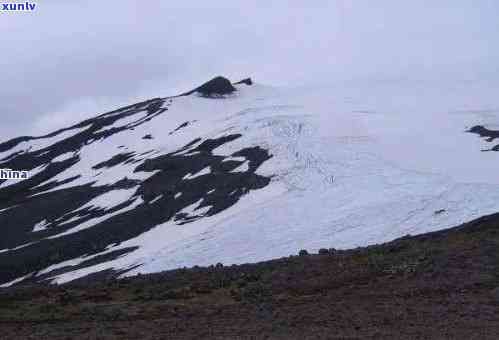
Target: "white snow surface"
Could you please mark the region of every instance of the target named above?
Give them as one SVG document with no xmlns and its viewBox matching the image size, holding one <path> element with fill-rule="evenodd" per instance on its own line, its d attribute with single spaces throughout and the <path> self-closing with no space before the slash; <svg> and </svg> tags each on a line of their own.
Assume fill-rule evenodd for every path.
<svg viewBox="0 0 499 340">
<path fill-rule="evenodd" d="M 60 141 L 75 135 L 87 128 L 89 126 L 83 126 L 85 127 L 71 129 L 64 131 L 60 132 L 53 136 L 44 138 L 43 136 L 37 137 L 38 139 L 29 140 L 24 142 L 19 143 L 16 147 L 0 153 L 0 159 L 5 158 L 5 160 L 11 159 L 11 155 L 18 153 L 32 152 L 43 149 L 52 145 Z"/>
<path fill-rule="evenodd" d="M 32 232 L 37 232 L 42 231 L 47 229 L 48 225 L 50 225 L 45 219 L 41 221 L 34 226 Z"/>
<path fill-rule="evenodd" d="M 143 180 L 153 174 L 132 173 L 135 164 L 124 164 L 108 169 L 93 170 L 92 166 L 120 152 L 135 152 L 135 159 L 150 158 L 176 150 L 196 138 L 214 138 L 239 132 L 243 136 L 216 149 L 214 153 L 227 155 L 246 147 L 259 146 L 268 150 L 273 155 L 256 172 L 273 178 L 268 186 L 245 195 L 233 206 L 214 216 L 203 217 L 179 227 L 173 219 L 135 238 L 109 248 L 101 254 L 128 247 L 139 246 L 138 250 L 105 263 L 53 277 L 52 282 L 63 283 L 106 268 L 123 269 L 141 265 L 124 275 L 155 272 L 184 266 L 254 262 L 293 254 L 304 248 L 312 252 L 322 247 L 348 248 L 383 242 L 408 234 L 416 234 L 447 228 L 499 210 L 499 153 L 480 151 L 496 145 L 464 131 L 475 124 L 497 129 L 499 121 L 498 87 L 465 82 L 448 84 L 420 83 L 408 85 L 403 81 L 353 87 L 343 86 L 284 89 L 260 85 L 240 86 L 237 95 L 222 99 L 210 99 L 193 96 L 174 98 L 169 111 L 135 128 L 93 143 L 81 150 L 79 164 L 58 176 L 58 180 L 82 174 L 80 178 L 64 187 L 93 182 L 112 184 L 125 177 Z M 130 199 L 132 191 L 108 193 L 86 205 L 108 209 Z M 174 129 L 188 119 L 195 122 L 169 136 L 166 132 Z M 185 212 L 201 217 L 206 209 L 195 210 L 200 201 Z M 108 216 L 67 231 L 71 233 L 105 220 Z M 89 259 L 83 257 L 54 266 L 75 265 Z M 133 117 L 126 117 L 117 127 L 133 122 Z M 210 168 L 206 168 L 191 177 L 207 174 Z M 152 134 L 153 140 L 140 139 L 144 134 Z M 234 171 L 247 171 L 246 163 Z"/>
</svg>

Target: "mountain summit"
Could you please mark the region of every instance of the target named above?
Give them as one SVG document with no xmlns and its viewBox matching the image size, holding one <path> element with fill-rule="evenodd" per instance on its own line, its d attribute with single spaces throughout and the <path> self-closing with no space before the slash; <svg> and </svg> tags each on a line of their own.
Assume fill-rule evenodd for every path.
<svg viewBox="0 0 499 340">
<path fill-rule="evenodd" d="M 220 76 L 214 78 L 193 90 L 186 93 L 183 95 L 189 95 L 196 92 L 203 96 L 208 97 L 218 97 L 230 94 L 237 90 L 228 79 Z M 246 85 L 251 85 L 250 83 Z"/>
<path fill-rule="evenodd" d="M 499 210 L 499 184 L 495 169 L 499 168 L 499 154 L 481 150 L 494 150 L 495 128 L 475 116 L 430 110 L 415 113 L 408 109 L 392 109 L 395 102 L 409 97 L 390 91 L 389 105 L 383 103 L 381 93 L 373 104 L 365 98 L 340 93 L 340 88 L 282 89 L 255 84 L 249 79 L 233 84 L 227 79 L 218 77 L 181 96 L 155 98 L 101 114 L 43 136 L 22 136 L 0 144 L 0 169 L 27 170 L 30 178 L 0 180 L 0 285 L 40 282 L 61 283 L 84 277 L 111 277 L 154 272 L 185 266 L 253 262 L 289 255 L 300 249 L 316 250 L 322 247 L 346 248 L 387 241 L 405 235 L 446 228 Z M 484 126 L 472 129 L 468 134 L 468 126 Z"/>
</svg>

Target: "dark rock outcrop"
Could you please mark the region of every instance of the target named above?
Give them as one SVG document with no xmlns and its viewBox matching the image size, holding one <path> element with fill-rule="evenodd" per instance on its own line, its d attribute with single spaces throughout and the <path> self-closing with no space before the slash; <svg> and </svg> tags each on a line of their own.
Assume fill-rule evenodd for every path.
<svg viewBox="0 0 499 340">
<path fill-rule="evenodd" d="M 477 125 L 479 126 L 474 126 L 468 130 L 468 132 L 477 134 L 481 137 L 487 137 L 487 141 L 490 142 L 494 141 L 494 139 L 499 138 L 499 131 L 491 130 L 488 129 L 482 126 Z"/>
<path fill-rule="evenodd" d="M 238 82 L 234 83 L 234 85 L 244 84 L 249 86 L 253 85 L 253 82 L 251 78 L 246 78 Z"/>
<path fill-rule="evenodd" d="M 499 131 L 497 130 L 492 130 L 488 129 L 483 126 L 480 125 L 474 126 L 468 130 L 466 132 L 478 134 L 482 138 L 486 137 L 485 141 L 490 142 L 494 142 L 495 139 L 499 138 Z M 494 146 L 490 149 L 484 150 L 481 151 L 499 151 L 499 144 Z"/>
<path fill-rule="evenodd" d="M 182 94 L 183 96 L 190 95 L 194 93 L 198 93 L 202 96 L 207 97 L 218 97 L 229 94 L 233 93 L 236 89 L 229 80 L 223 77 L 218 76 L 200 86 L 193 90 L 186 93 Z"/>
<path fill-rule="evenodd" d="M 23 169 L 33 173 L 27 180 L 4 184 L 0 189 L 0 285 L 21 277 L 27 282 L 39 282 L 54 276 L 106 262 L 136 250 L 132 247 L 100 255 L 110 246 L 125 242 L 169 221 L 180 226 L 217 214 L 237 203 L 241 197 L 270 184 L 270 178 L 257 174 L 256 169 L 273 156 L 268 151 L 257 146 L 242 147 L 226 154 L 221 152 L 213 153 L 214 149 L 242 137 L 240 133 L 206 139 L 199 137 L 179 148 L 172 148 L 168 154 L 159 149 L 161 141 L 176 138 L 167 133 L 159 136 L 127 134 L 133 130 L 174 108 L 173 97 L 154 99 L 131 105 L 93 117 L 77 124 L 42 136 L 24 136 L 0 143 L 0 169 Z M 92 164 L 82 164 L 80 156 L 89 145 L 106 140 L 117 135 L 126 136 L 135 143 L 141 138 L 140 143 L 147 143 L 149 149 L 138 151 L 119 140 L 109 145 L 110 154 L 102 157 L 97 154 Z M 235 90 L 228 80 L 215 79 L 196 89 L 203 95 L 222 95 Z M 130 197 L 98 206 L 85 206 L 93 200 L 116 190 L 131 190 Z M 65 266 L 39 275 L 38 272 L 55 264 L 85 256 L 96 256 L 75 266 Z M 146 180 L 130 179 L 129 176 L 137 172 L 149 173 Z M 173 130 L 188 129 L 196 120 L 183 122 Z M 187 214 L 185 209 L 200 201 L 197 209 Z M 96 180 L 104 172 L 110 175 L 109 180 Z M 126 164 L 129 172 L 115 171 Z M 173 129 L 178 123 L 171 123 L 164 130 Z M 147 140 L 161 138 L 157 145 Z M 62 174 L 71 168 L 71 175 Z M 239 169 L 245 163 L 249 166 Z M 0 180 L 1 185 L 7 180 Z"/>
</svg>

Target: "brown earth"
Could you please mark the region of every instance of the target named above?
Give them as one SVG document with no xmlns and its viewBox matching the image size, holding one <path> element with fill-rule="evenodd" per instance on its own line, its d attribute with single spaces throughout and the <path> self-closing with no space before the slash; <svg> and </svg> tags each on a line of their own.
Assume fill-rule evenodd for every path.
<svg viewBox="0 0 499 340">
<path fill-rule="evenodd" d="M 448 230 L 412 237 L 405 237 L 386 244 L 344 251 L 322 250 L 321 254 L 294 256 L 261 263 L 237 266 L 183 269 L 125 279 L 93 282 L 88 279 L 62 286 L 25 286 L 0 290 L 0 339 L 494 339 L 499 339 L 499 213 Z"/>
</svg>

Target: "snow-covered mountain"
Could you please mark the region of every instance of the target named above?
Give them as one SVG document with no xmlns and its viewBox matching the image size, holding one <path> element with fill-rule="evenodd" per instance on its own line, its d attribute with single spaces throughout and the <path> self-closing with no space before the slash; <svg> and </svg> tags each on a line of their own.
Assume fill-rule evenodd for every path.
<svg viewBox="0 0 499 340">
<path fill-rule="evenodd" d="M 220 76 L 194 90 L 175 97 L 157 98 L 106 113 L 41 137 L 19 137 L 0 144 L 0 168 L 30 171 L 30 178 L 23 180 L 0 180 L 0 284 L 5 286 L 25 281 L 65 282 L 92 274 L 107 275 L 132 275 L 186 266 L 251 262 L 289 255 L 303 248 L 314 250 L 323 247 L 345 248 L 386 241 L 397 237 L 450 227 L 479 216 L 499 211 L 499 153 L 483 151 L 499 151 L 499 104 L 494 94 L 467 87 L 433 88 L 423 84 L 406 92 L 400 90 L 399 84 L 350 90 L 338 86 L 286 89 L 254 84 L 250 79 L 234 84 Z"/>
</svg>

